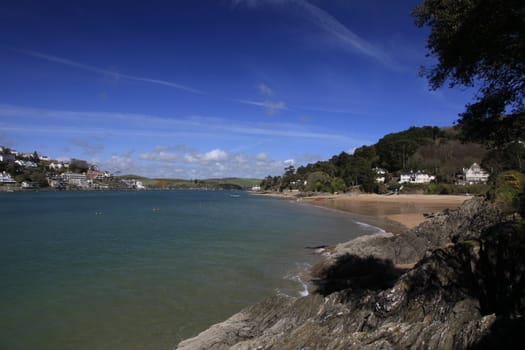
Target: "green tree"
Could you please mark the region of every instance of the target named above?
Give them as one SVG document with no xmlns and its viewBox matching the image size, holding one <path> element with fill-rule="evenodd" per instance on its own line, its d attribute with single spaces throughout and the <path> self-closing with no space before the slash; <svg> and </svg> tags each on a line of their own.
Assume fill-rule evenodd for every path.
<svg viewBox="0 0 525 350">
<path fill-rule="evenodd" d="M 282 191 L 287 188 L 289 189 L 293 189 L 293 183 L 294 185 L 298 178 L 295 168 L 292 164 L 284 169 L 285 171 L 283 176 L 282 177 L 279 190 Z"/>
<path fill-rule="evenodd" d="M 362 146 L 358 148 L 354 151 L 354 156 L 359 157 L 366 159 L 370 162 L 372 167 L 378 166 L 377 165 L 379 159 L 375 145 L 371 145 L 373 146 Z"/>
<path fill-rule="evenodd" d="M 262 180 L 260 185 L 262 190 L 278 190 L 281 182 L 281 177 L 279 176 L 271 177 L 273 176 L 268 176 Z"/>
<path fill-rule="evenodd" d="M 524 139 L 525 122 L 524 118 L 525 76 L 525 3 L 521 0 L 425 0 L 412 10 L 418 27 L 430 26 L 430 33 L 427 40 L 428 55 L 437 58 L 437 65 L 430 67 L 423 67 L 420 73 L 428 79 L 431 89 L 438 89 L 447 82 L 450 87 L 461 85 L 470 87 L 479 86 L 476 101 L 467 105 L 459 120 L 465 139 L 499 144 L 497 148 L 504 148 L 508 145 Z M 517 123 L 518 127 L 509 129 L 509 125 Z"/>
<path fill-rule="evenodd" d="M 29 160 L 34 162 L 38 164 L 40 160 L 40 159 L 37 152 L 35 151 L 34 151 Z"/>
<path fill-rule="evenodd" d="M 358 157 L 354 157 L 351 168 L 350 177 L 348 180 L 352 181 L 352 185 L 360 185 L 365 192 L 373 192 L 376 190 L 377 186 L 375 179 L 376 175 L 374 171 L 371 166 L 371 162 L 364 158 Z"/>
<path fill-rule="evenodd" d="M 346 185 L 343 179 L 340 178 L 336 178 L 332 180 L 330 184 L 331 190 L 332 193 L 339 192 L 344 192 L 346 189 Z"/>
<path fill-rule="evenodd" d="M 349 154 L 345 152 L 341 152 L 340 154 L 332 157 L 329 161 L 330 164 L 335 168 L 334 175 L 334 176 L 339 177 L 344 179 L 346 177 L 350 170 L 352 160 L 354 156 Z"/>
<path fill-rule="evenodd" d="M 375 146 L 376 151 L 379 158 L 379 165 L 393 172 L 401 170 L 407 170 L 409 167 L 409 159 L 421 146 L 433 143 L 435 139 L 441 135 L 439 128 L 427 126 L 422 127 L 412 127 L 404 131 L 385 135 Z M 417 168 L 418 164 L 411 164 L 410 165 Z"/>
<path fill-rule="evenodd" d="M 321 171 L 316 171 L 309 174 L 307 178 L 307 182 L 306 189 L 308 191 L 318 191 L 331 192 L 331 184 L 332 178 L 327 174 Z"/>
</svg>

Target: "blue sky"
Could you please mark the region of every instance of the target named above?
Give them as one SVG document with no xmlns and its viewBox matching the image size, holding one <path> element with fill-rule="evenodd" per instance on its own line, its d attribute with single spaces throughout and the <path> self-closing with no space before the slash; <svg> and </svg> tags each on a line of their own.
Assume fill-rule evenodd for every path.
<svg viewBox="0 0 525 350">
<path fill-rule="evenodd" d="M 361 145 L 374 143 L 385 134 L 423 125 L 451 126 L 473 94 L 470 90 L 446 89 L 430 92 L 426 80 L 417 76 L 419 66 L 433 64 L 425 55 L 426 30 L 415 27 L 409 12 L 419 1 L 280 0 L 73 1 L 1 1 L 0 9 L 0 143 L 22 152 L 39 152 L 57 159 L 79 158 L 93 162 L 105 170 L 167 178 L 258 177 L 281 174 L 286 165 L 300 165 L 328 158 L 343 151 L 350 152 Z"/>
</svg>

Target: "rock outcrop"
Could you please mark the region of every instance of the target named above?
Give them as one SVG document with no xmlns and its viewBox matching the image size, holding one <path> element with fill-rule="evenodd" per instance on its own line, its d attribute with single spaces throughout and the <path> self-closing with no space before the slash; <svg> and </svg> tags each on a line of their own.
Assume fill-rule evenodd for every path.
<svg viewBox="0 0 525 350">
<path fill-rule="evenodd" d="M 359 241 L 346 247 L 331 263 L 319 271 L 325 279 L 318 292 L 302 298 L 276 297 L 270 298 L 244 310 L 225 321 L 211 327 L 196 337 L 181 342 L 177 349 L 312 349 L 459 349 L 482 348 L 521 348 L 524 339 L 525 285 L 525 236 L 522 223 L 504 222 L 497 210 L 479 199 L 475 199 L 456 211 L 441 214 L 408 233 L 404 239 L 386 235 L 379 236 L 366 242 L 378 246 L 368 248 Z M 411 261 L 410 257 L 420 259 L 414 267 L 408 270 L 399 269 L 395 264 Z M 389 244 L 406 244 L 410 247 L 390 247 Z"/>
<path fill-rule="evenodd" d="M 494 206 L 489 204 L 483 198 L 479 197 L 465 202 L 461 207 L 451 210 L 447 210 L 441 213 L 434 214 L 432 218 L 404 234 L 394 235 L 387 233 L 363 236 L 349 242 L 340 244 L 335 247 L 335 255 L 350 254 L 360 256 L 371 256 L 390 260 L 395 264 L 401 264 L 414 263 L 420 260 L 428 251 L 467 239 L 478 237 L 483 230 L 497 223 L 502 221 L 503 217 L 500 211 Z"/>
</svg>

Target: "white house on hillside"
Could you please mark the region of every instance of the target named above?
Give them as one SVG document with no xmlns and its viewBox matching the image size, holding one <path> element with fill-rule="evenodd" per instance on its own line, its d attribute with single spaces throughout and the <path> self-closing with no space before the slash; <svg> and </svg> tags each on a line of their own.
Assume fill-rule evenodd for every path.
<svg viewBox="0 0 525 350">
<path fill-rule="evenodd" d="M 52 162 L 49 164 L 49 168 L 54 170 L 58 170 L 64 168 L 64 167 L 63 163 L 58 163 Z"/>
<path fill-rule="evenodd" d="M 0 184 L 13 184 L 17 182 L 12 178 L 10 174 L 4 171 L 1 173 L 0 174 Z"/>
<path fill-rule="evenodd" d="M 65 183 L 69 184 L 70 185 L 76 186 L 84 188 L 88 187 L 86 174 L 69 173 L 65 173 L 61 175 Z"/>
<path fill-rule="evenodd" d="M 18 164 L 19 166 L 31 168 L 36 168 L 38 166 L 35 162 L 31 161 L 17 160 L 16 159 L 15 164 Z"/>
<path fill-rule="evenodd" d="M 377 167 L 376 167 L 372 170 L 376 173 L 376 177 L 375 179 L 377 183 L 385 183 L 387 171 L 384 169 Z"/>
<path fill-rule="evenodd" d="M 489 173 L 482 168 L 476 163 L 473 163 L 470 168 L 464 168 L 463 171 L 464 180 L 466 184 L 482 184 L 487 182 L 490 175 Z"/>
<path fill-rule="evenodd" d="M 415 173 L 411 171 L 410 173 L 401 173 L 399 183 L 407 183 L 420 184 L 429 183 L 434 180 L 435 180 L 435 176 L 427 174 L 423 172 L 419 171 L 415 172 Z"/>
</svg>

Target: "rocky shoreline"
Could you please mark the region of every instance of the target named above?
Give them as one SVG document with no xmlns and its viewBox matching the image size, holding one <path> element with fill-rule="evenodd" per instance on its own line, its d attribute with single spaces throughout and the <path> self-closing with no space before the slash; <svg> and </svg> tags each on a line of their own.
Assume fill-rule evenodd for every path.
<svg viewBox="0 0 525 350">
<path fill-rule="evenodd" d="M 444 211 L 404 234 L 381 234 L 362 237 L 335 247 L 331 256 L 314 268 L 316 292 L 303 298 L 273 297 L 245 309 L 223 322 L 215 325 L 195 337 L 181 342 L 176 349 L 388 349 L 423 348 L 434 349 L 517 348 L 523 340 L 525 301 L 525 240 L 522 232 L 523 224 L 504 217 L 498 209 L 480 197 L 465 202 L 459 209 Z"/>
</svg>

